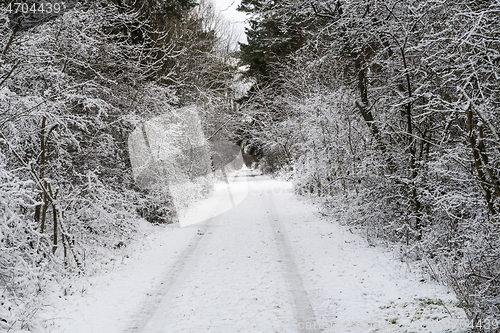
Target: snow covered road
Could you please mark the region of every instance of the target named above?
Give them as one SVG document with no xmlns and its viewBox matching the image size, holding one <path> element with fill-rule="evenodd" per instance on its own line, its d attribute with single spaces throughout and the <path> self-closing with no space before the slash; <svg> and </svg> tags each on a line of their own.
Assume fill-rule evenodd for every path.
<svg viewBox="0 0 500 333">
<path fill-rule="evenodd" d="M 89 333 L 112 333 L 116 332 L 143 333 L 210 332 L 226 333 L 343 332 L 457 332 L 463 316 L 452 293 L 442 286 L 420 281 L 423 277 L 378 248 L 369 247 L 363 239 L 348 229 L 320 218 L 314 206 L 294 196 L 290 184 L 274 180 L 245 169 L 229 176 L 235 207 L 228 197 L 228 187 L 223 183 L 218 185 L 214 195 L 185 214 L 190 215 L 181 228 L 166 228 L 150 236 L 145 244 L 114 271 L 104 276 L 91 278 L 92 286 L 83 296 L 76 295 L 54 303 L 51 312 L 54 332 Z M 210 216 L 206 221 L 194 223 L 202 211 Z"/>
<path fill-rule="evenodd" d="M 139 316 L 140 320 L 128 331 L 133 332 L 198 332 L 203 331 L 226 332 L 284 332 L 296 319 L 300 321 L 313 321 L 313 312 L 282 223 L 290 218 L 289 214 L 279 215 L 274 204 L 274 196 L 287 195 L 286 188 L 276 187 L 274 195 L 259 185 L 269 180 L 261 176 L 253 177 L 249 174 L 240 174 L 230 180 L 236 192 L 243 187 L 250 186 L 248 196 L 233 209 L 200 223 L 183 227 L 196 229 L 197 233 L 177 260 L 171 275 L 164 280 L 164 284 L 157 294 L 162 295 L 161 301 L 148 302 Z M 225 195 L 215 195 L 212 199 L 219 206 L 226 205 L 229 201 L 223 199 Z M 252 181 L 247 183 L 249 177 Z"/>
</svg>

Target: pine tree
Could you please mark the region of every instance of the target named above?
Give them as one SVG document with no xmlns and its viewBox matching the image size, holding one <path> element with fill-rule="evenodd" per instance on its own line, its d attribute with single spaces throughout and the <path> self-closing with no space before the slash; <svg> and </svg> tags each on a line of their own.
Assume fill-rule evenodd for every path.
<svg viewBox="0 0 500 333">
<path fill-rule="evenodd" d="M 246 28 L 247 39 L 248 43 L 240 43 L 240 57 L 242 64 L 249 66 L 248 75 L 267 79 L 272 79 L 273 65 L 283 60 L 289 55 L 300 48 L 304 43 L 305 31 L 311 22 L 297 11 L 291 11 L 289 5 L 280 0 L 275 1 L 255 0 L 243 0 L 237 10 L 243 12 L 253 15 L 249 22 L 250 26 Z"/>
</svg>

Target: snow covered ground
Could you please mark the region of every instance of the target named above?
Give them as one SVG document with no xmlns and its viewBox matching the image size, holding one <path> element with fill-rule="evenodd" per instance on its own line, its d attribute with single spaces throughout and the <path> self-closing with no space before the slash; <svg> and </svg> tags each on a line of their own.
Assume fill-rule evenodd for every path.
<svg viewBox="0 0 500 333">
<path fill-rule="evenodd" d="M 141 242 L 109 274 L 88 278 L 88 288 L 70 296 L 56 295 L 47 302 L 42 314 L 50 331 L 56 333 L 139 333 L 214 332 L 222 333 L 344 332 L 460 332 L 459 326 L 465 326 L 464 314 L 453 295 L 446 287 L 423 281 L 421 273 L 398 261 L 392 253 L 368 245 L 359 235 L 351 233 L 349 229 L 321 218 L 314 206 L 302 199 L 295 197 L 289 183 L 276 181 L 249 170 L 242 170 L 230 175 L 230 185 L 221 182 L 211 197 L 181 214 L 181 226 L 153 227 L 154 231 Z"/>
</svg>

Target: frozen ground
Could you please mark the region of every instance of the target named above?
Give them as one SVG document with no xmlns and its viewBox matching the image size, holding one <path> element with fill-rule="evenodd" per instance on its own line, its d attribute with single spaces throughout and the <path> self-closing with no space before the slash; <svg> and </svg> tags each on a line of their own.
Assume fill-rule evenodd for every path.
<svg viewBox="0 0 500 333">
<path fill-rule="evenodd" d="M 291 184 L 272 180 L 253 171 L 243 170 L 230 175 L 230 192 L 226 183 L 219 184 L 211 197 L 181 214 L 182 227 L 159 227 L 140 244 L 109 274 L 89 278 L 87 290 L 70 296 L 55 297 L 48 301 L 42 315 L 53 333 L 139 333 L 214 332 L 218 333 L 355 332 L 461 332 L 457 327 L 465 325 L 464 315 L 452 293 L 446 287 L 423 281 L 421 274 L 395 259 L 393 254 L 369 246 L 361 237 L 338 225 L 320 218 L 314 206 L 292 195 Z"/>
</svg>

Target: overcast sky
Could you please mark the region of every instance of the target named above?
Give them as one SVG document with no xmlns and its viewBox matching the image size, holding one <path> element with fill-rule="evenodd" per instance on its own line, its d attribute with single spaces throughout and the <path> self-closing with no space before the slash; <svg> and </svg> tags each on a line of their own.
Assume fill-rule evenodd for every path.
<svg viewBox="0 0 500 333">
<path fill-rule="evenodd" d="M 246 38 L 244 30 L 246 15 L 236 10 L 241 0 L 213 0 L 216 4 L 216 5 L 221 11 L 228 21 L 232 22 L 235 26 L 235 30 L 236 30 L 240 37 L 239 41 L 246 42 Z"/>
</svg>

